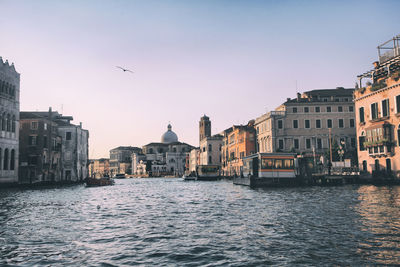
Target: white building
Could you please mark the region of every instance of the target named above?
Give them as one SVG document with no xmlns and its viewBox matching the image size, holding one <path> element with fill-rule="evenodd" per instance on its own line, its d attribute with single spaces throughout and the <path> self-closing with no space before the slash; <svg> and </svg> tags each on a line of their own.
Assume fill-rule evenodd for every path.
<svg viewBox="0 0 400 267">
<path fill-rule="evenodd" d="M 71 117 L 61 117 L 57 120 L 58 128 L 58 133 L 62 138 L 62 148 L 63 156 L 62 165 L 63 171 L 62 180 L 69 181 L 80 181 L 88 177 L 88 163 L 89 159 L 88 154 L 88 144 L 89 134 L 88 130 L 82 129 L 82 124 L 78 125 L 74 125 L 70 123 Z"/>
<path fill-rule="evenodd" d="M 9 65 L 8 61 L 3 62 L 2 58 L 0 56 L 0 184 L 5 183 L 18 183 L 18 166 L 19 144 L 19 107 L 20 85 L 20 74 L 16 72 L 14 64 Z"/>
<path fill-rule="evenodd" d="M 221 149 L 223 141 L 223 136 L 221 135 L 213 135 L 215 136 L 207 137 L 203 138 L 200 142 L 200 147 L 199 164 L 202 165 L 221 165 Z"/>
</svg>

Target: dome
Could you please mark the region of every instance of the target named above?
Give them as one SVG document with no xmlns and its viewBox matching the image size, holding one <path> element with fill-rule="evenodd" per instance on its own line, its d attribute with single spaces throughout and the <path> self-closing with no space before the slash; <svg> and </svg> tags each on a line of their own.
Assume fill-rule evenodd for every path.
<svg viewBox="0 0 400 267">
<path fill-rule="evenodd" d="M 169 123 L 168 127 L 168 131 L 163 134 L 161 138 L 161 142 L 166 144 L 168 143 L 177 142 L 178 140 L 178 138 L 176 134 L 171 130 L 172 127 Z"/>
</svg>

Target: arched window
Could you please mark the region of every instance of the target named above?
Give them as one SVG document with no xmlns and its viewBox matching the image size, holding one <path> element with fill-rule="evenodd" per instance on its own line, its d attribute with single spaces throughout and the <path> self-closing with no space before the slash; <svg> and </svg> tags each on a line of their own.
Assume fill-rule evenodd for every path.
<svg viewBox="0 0 400 267">
<path fill-rule="evenodd" d="M 400 146 L 400 126 L 399 124 L 397 132 L 397 136 L 398 146 Z"/>
<path fill-rule="evenodd" d="M 7 120 L 6 113 L 3 113 L 2 118 L 2 130 L 5 131 L 6 129 L 6 122 Z"/>
<path fill-rule="evenodd" d="M 367 172 L 367 162 L 365 159 L 362 163 L 363 167 L 363 171 L 366 172 Z"/>
<path fill-rule="evenodd" d="M 10 163 L 10 170 L 14 170 L 15 168 L 15 150 L 13 149 L 11 150 Z"/>
<path fill-rule="evenodd" d="M 173 152 L 176 152 L 177 150 L 175 146 L 173 149 Z"/>
<path fill-rule="evenodd" d="M 8 132 L 11 131 L 11 121 L 10 114 L 7 114 L 7 128 L 6 129 Z"/>
<path fill-rule="evenodd" d="M 12 132 L 15 133 L 16 129 L 16 119 L 14 114 L 12 117 Z"/>
<path fill-rule="evenodd" d="M 208 151 L 211 152 L 212 150 L 212 145 L 210 143 L 208 146 Z"/>
<path fill-rule="evenodd" d="M 5 149 L 4 154 L 4 161 L 3 168 L 4 170 L 8 170 L 9 153 L 9 150 L 7 149 Z"/>
<path fill-rule="evenodd" d="M 207 163 L 211 164 L 212 162 L 212 157 L 210 155 L 208 159 L 209 162 Z"/>
</svg>

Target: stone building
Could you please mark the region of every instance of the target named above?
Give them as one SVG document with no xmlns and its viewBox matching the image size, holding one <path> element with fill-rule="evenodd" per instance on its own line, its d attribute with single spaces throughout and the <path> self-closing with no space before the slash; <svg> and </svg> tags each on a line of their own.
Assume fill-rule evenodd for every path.
<svg viewBox="0 0 400 267">
<path fill-rule="evenodd" d="M 167 132 L 164 133 L 161 138 L 161 142 L 153 142 L 146 145 L 142 147 L 143 153 L 146 157 L 146 163 L 149 169 L 155 170 L 151 165 L 157 166 L 156 170 L 159 175 L 171 175 L 182 176 L 185 171 L 186 159 L 190 151 L 194 147 L 186 143 L 179 142 L 176 134 L 172 130 L 172 126 L 169 124 L 167 128 Z"/>
<path fill-rule="evenodd" d="M 96 159 L 90 160 L 89 169 L 89 176 L 91 177 L 100 178 L 105 176 L 110 175 L 110 168 L 109 159 L 107 158 L 103 158 L 99 159 Z"/>
<path fill-rule="evenodd" d="M 400 178 L 400 69 L 400 35 L 397 36 L 381 45 L 378 48 L 379 61 L 374 62 L 374 69 L 366 72 L 358 76 L 359 81 L 358 88 L 354 94 L 354 98 L 356 114 L 356 122 L 358 142 L 358 157 L 360 169 L 365 176 L 381 178 L 385 177 L 391 177 Z M 364 85 L 362 79 L 366 79 L 369 81 Z"/>
<path fill-rule="evenodd" d="M 257 135 L 257 147 L 258 151 L 263 153 L 282 152 L 293 152 L 301 154 L 312 162 L 318 162 L 321 156 L 326 155 L 330 145 L 329 137 L 332 141 L 332 148 L 336 144 L 344 143 L 345 157 L 352 157 L 356 159 L 355 153 L 356 143 L 354 104 L 352 98 L 354 89 L 347 89 L 339 87 L 335 89 L 325 89 L 308 91 L 302 94 L 298 93 L 297 98 L 293 99 L 288 98 L 286 102 L 281 105 L 275 110 L 263 115 L 256 119 L 255 124 Z M 335 153 L 333 161 L 338 157 Z"/>
<path fill-rule="evenodd" d="M 52 113 L 50 109 L 47 114 L 44 112 L 20 112 L 19 150 L 19 163 L 19 183 L 58 182 L 62 180 L 61 151 L 61 146 L 62 138 L 58 134 L 58 125 L 52 118 Z"/>
<path fill-rule="evenodd" d="M 137 147 L 127 146 L 121 146 L 110 150 L 110 173 L 112 176 L 118 174 L 131 174 L 132 172 L 132 154 L 135 153 L 139 153 L 139 155 L 142 151 L 141 149 Z"/>
<path fill-rule="evenodd" d="M 238 176 L 242 174 L 242 170 L 243 164 L 242 159 L 247 156 L 254 154 L 256 151 L 256 132 L 254 126 L 254 120 L 250 120 L 247 125 L 235 125 L 227 129 L 222 133 L 223 137 L 221 156 L 222 174 L 225 176 Z"/>
<path fill-rule="evenodd" d="M 0 184 L 13 183 L 18 183 L 19 133 L 19 109 L 20 87 L 20 75 L 16 70 L 13 63 L 10 65 L 6 59 L 5 63 L 0 56 Z"/>
<path fill-rule="evenodd" d="M 202 165 L 221 165 L 221 151 L 223 140 L 223 136 L 218 134 L 213 136 L 207 137 L 200 141 L 200 147 L 199 164 Z"/>
<path fill-rule="evenodd" d="M 200 148 L 193 148 L 190 152 L 187 160 L 188 162 L 187 172 L 186 174 L 188 175 L 196 172 L 197 166 L 200 165 Z"/>
<path fill-rule="evenodd" d="M 20 156 L 20 168 L 24 173 L 20 176 L 23 181 L 37 182 L 50 181 L 76 182 L 81 181 L 89 176 L 88 167 L 89 163 L 88 154 L 88 144 L 89 132 L 82 128 L 82 124 L 78 125 L 72 124 L 73 116 L 64 116 L 55 111 L 53 112 L 50 107 L 48 112 L 21 112 L 25 119 L 21 133 L 25 134 L 22 140 L 23 144 Z M 54 171 L 47 169 L 53 165 Z M 60 157 L 60 162 L 56 164 L 56 160 Z M 58 171 L 62 171 L 59 178 Z M 51 144 L 46 145 L 49 141 Z M 26 173 L 30 176 L 26 177 Z"/>
<path fill-rule="evenodd" d="M 89 131 L 82 128 L 82 122 L 78 125 L 74 125 L 69 122 L 74 118 L 61 116 L 57 119 L 58 129 L 58 133 L 62 138 L 62 148 L 63 158 L 62 162 L 63 176 L 63 180 L 70 182 L 74 182 L 81 181 L 88 177 L 89 173 L 88 171 L 89 159 L 88 149 Z"/>
<path fill-rule="evenodd" d="M 221 151 L 223 136 L 218 134 L 213 136 L 211 134 L 211 122 L 208 117 L 205 115 L 200 119 L 199 126 L 199 165 L 216 165 L 221 166 Z"/>
</svg>

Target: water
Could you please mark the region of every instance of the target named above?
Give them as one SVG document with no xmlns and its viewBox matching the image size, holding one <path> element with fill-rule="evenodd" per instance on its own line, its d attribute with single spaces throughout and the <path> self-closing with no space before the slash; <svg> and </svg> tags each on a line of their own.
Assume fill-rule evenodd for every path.
<svg viewBox="0 0 400 267">
<path fill-rule="evenodd" d="M 208 182 L 185 182 L 180 179 L 161 179 L 135 179 L 117 180 L 115 186 L 89 188 L 79 185 L 28 190 L 14 189 L 0 190 L 0 265 L 23 266 L 41 265 L 56 266 L 130 266 L 134 265 L 153 266 L 211 266 L 322 265 L 400 265 L 400 187 L 357 186 L 280 188 L 252 190 L 246 187 L 232 185 L 230 181 Z"/>
</svg>

